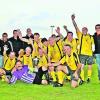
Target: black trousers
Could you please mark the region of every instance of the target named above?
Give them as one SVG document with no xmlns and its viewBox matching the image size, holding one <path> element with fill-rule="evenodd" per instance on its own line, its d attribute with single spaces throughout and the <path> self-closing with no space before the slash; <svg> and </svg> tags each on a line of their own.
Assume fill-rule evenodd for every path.
<svg viewBox="0 0 100 100">
<path fill-rule="evenodd" d="M 46 74 L 48 71 L 47 70 L 45 71 L 42 70 L 42 68 L 41 66 L 38 70 L 38 72 L 36 74 L 35 78 L 33 82 L 33 84 L 41 84 L 43 74 Z"/>
</svg>

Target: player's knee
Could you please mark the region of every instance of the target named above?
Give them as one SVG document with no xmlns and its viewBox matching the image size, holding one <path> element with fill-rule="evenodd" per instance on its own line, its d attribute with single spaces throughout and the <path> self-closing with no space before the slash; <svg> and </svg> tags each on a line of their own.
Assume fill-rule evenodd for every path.
<svg viewBox="0 0 100 100">
<path fill-rule="evenodd" d="M 71 82 L 71 87 L 74 88 L 78 87 L 78 82 L 73 80 Z"/>
<path fill-rule="evenodd" d="M 5 71 L 4 70 L 0 68 L 0 76 L 1 76 L 5 75 Z"/>
<path fill-rule="evenodd" d="M 42 80 L 42 82 L 40 82 L 44 85 L 47 85 L 48 84 L 47 80 Z"/>
</svg>

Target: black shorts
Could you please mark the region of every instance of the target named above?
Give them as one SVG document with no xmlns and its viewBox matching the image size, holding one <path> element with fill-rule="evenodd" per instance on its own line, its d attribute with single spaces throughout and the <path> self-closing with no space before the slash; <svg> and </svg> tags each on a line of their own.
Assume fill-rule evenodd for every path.
<svg viewBox="0 0 100 100">
<path fill-rule="evenodd" d="M 38 72 L 36 72 L 36 74 L 35 78 L 33 82 L 33 84 L 41 84 L 42 78 L 42 77 L 44 73 L 42 70 L 42 68 L 41 66 L 38 70 Z"/>
<path fill-rule="evenodd" d="M 34 80 L 33 83 L 34 84 L 41 84 L 42 78 L 40 78 L 40 77 L 37 72 Z"/>
<path fill-rule="evenodd" d="M 12 76 L 11 71 L 12 70 L 6 70 L 5 68 L 1 68 L 6 72 L 6 75 L 8 75 Z"/>
</svg>

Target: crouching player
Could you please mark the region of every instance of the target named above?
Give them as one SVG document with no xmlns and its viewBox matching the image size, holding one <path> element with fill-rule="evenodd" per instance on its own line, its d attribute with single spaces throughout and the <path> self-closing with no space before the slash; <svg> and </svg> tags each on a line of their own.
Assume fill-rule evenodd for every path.
<svg viewBox="0 0 100 100">
<path fill-rule="evenodd" d="M 23 65 L 21 61 L 19 59 L 16 63 L 16 64 L 13 70 L 12 71 L 12 78 L 10 80 L 6 78 L 6 81 L 10 84 L 15 84 L 17 80 L 20 80 L 26 83 L 33 84 L 46 84 L 49 83 L 45 80 L 42 80 L 42 77 L 45 72 L 46 71 L 43 71 L 41 67 L 39 69 L 37 73 L 31 73 L 30 75 L 29 70 L 29 69 L 27 65 Z"/>
<path fill-rule="evenodd" d="M 81 65 L 79 61 L 78 55 L 72 51 L 72 49 L 70 45 L 66 44 L 65 46 L 64 44 L 64 50 L 65 56 L 57 63 L 52 64 L 52 66 L 57 66 L 57 71 L 58 75 L 57 73 L 58 80 L 58 84 L 57 87 L 64 85 L 63 84 L 64 78 L 63 77 L 63 73 L 68 74 L 70 74 L 71 78 L 71 87 L 75 87 L 74 88 L 78 86 L 78 82 L 80 79 L 80 75 L 79 77 Z"/>
<path fill-rule="evenodd" d="M 15 53 L 14 52 L 10 52 L 9 56 L 6 55 L 5 50 L 4 53 L 4 64 L 2 69 L 0 69 L 0 75 L 2 79 L 2 81 L 6 80 L 4 79 L 6 74 L 10 79 L 11 75 L 11 72 L 15 65 L 16 61 Z"/>
</svg>

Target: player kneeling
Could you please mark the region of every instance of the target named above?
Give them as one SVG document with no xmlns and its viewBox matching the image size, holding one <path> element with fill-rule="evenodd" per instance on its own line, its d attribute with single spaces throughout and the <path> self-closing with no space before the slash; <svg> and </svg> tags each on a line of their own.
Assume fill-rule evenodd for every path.
<svg viewBox="0 0 100 100">
<path fill-rule="evenodd" d="M 63 77 L 63 73 L 67 74 L 68 76 L 68 73 L 71 77 L 71 87 L 75 87 L 74 88 L 78 86 L 78 82 L 80 79 L 80 71 L 81 65 L 79 61 L 78 55 L 72 51 L 72 49 L 70 45 L 64 45 L 64 49 L 63 47 L 65 55 L 58 63 L 51 64 L 51 66 L 57 66 L 57 74 L 58 72 L 57 76 L 58 80 L 58 85 L 55 85 L 58 87 L 63 85 L 64 78 Z"/>
</svg>

